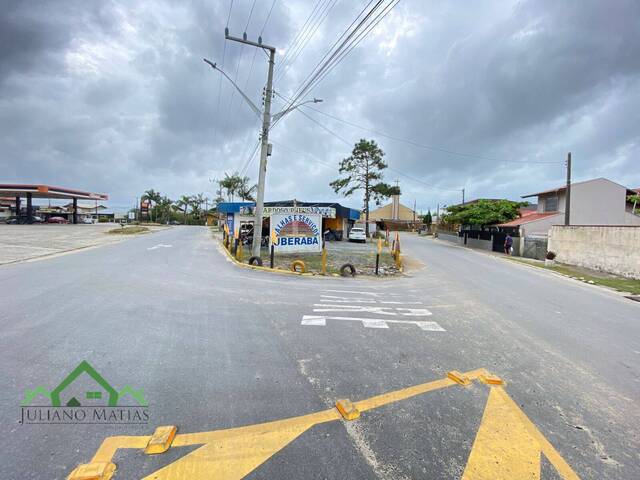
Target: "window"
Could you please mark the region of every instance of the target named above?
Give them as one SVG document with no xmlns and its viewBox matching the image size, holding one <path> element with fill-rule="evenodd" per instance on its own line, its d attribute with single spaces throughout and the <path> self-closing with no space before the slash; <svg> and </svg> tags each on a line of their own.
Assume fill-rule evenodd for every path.
<svg viewBox="0 0 640 480">
<path fill-rule="evenodd" d="M 558 197 L 556 196 L 554 197 L 548 197 L 544 199 L 544 212 L 553 212 L 558 211 Z"/>
</svg>

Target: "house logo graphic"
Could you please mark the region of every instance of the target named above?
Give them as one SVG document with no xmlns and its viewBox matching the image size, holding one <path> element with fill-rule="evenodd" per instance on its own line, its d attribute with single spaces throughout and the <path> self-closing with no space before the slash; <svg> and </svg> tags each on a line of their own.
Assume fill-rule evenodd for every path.
<svg viewBox="0 0 640 480">
<path fill-rule="evenodd" d="M 146 424 L 149 420 L 148 403 L 142 389 L 134 389 L 127 385 L 118 391 L 86 361 L 82 361 L 74 370 L 63 379 L 57 387 L 50 391 L 43 386 L 25 390 L 21 406 L 21 423 L 26 424 L 42 423 L 53 424 L 88 423 L 121 424 Z"/>
</svg>

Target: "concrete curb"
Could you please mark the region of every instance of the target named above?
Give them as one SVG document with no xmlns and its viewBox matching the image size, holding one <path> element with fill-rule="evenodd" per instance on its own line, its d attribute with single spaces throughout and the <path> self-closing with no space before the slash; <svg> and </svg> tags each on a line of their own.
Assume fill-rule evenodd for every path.
<svg viewBox="0 0 640 480">
<path fill-rule="evenodd" d="M 463 246 L 444 241 L 439 241 L 444 245 L 469 251 L 483 256 L 489 258 L 493 258 L 500 261 L 505 261 L 522 266 L 555 275 L 564 278 L 582 285 L 587 285 L 591 287 L 595 287 L 607 292 L 616 294 L 618 296 L 624 297 L 633 293 L 629 292 L 623 292 L 607 286 L 599 284 L 590 284 L 566 274 L 549 269 L 526 262 L 517 260 L 512 257 L 506 257 L 485 252 L 481 250 Z M 431 240 L 438 241 L 438 239 L 433 239 Z M 515 257 L 519 259 L 524 257 Z"/>
</svg>

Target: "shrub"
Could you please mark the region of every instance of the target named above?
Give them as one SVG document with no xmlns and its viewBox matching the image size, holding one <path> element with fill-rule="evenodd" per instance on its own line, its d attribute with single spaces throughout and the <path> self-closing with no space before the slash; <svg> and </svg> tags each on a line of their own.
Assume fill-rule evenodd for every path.
<svg viewBox="0 0 640 480">
<path fill-rule="evenodd" d="M 546 254 L 545 258 L 549 260 L 554 260 L 556 257 L 557 256 L 555 252 L 551 251 L 548 251 Z"/>
</svg>

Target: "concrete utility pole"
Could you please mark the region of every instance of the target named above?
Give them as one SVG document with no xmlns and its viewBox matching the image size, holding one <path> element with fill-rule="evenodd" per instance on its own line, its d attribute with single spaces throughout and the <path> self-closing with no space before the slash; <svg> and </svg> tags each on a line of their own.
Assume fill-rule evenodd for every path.
<svg viewBox="0 0 640 480">
<path fill-rule="evenodd" d="M 566 170 L 567 174 L 566 187 L 565 214 L 565 218 L 564 222 L 565 226 L 570 226 L 570 212 L 571 202 L 570 204 L 571 196 L 571 151 L 567 155 Z"/>
<path fill-rule="evenodd" d="M 271 101 L 273 94 L 272 84 L 273 82 L 273 72 L 275 61 L 275 47 L 264 45 L 260 36 L 257 42 L 249 41 L 245 32 L 242 38 L 230 36 L 227 29 L 225 29 L 225 37 L 227 40 L 234 41 L 266 50 L 269 52 L 268 74 L 264 102 L 264 109 L 262 113 L 262 122 L 261 145 L 259 172 L 256 200 L 254 231 L 252 247 L 252 256 L 260 256 L 260 249 L 261 245 L 265 186 L 267 157 L 270 152 L 270 146 L 268 142 L 268 138 L 271 122 Z"/>
<path fill-rule="evenodd" d="M 206 59 L 202 59 L 214 69 L 218 71 L 230 81 L 243 98 L 249 105 L 256 115 L 262 116 L 261 151 L 256 201 L 254 232 L 252 247 L 252 256 L 260 256 L 260 252 L 264 202 L 264 196 L 267 158 L 272 152 L 272 145 L 268 143 L 268 136 L 272 120 L 277 120 L 302 105 L 308 103 L 318 103 L 323 101 L 315 98 L 292 106 L 272 116 L 271 111 L 271 101 L 273 94 L 273 73 L 276 48 L 262 43 L 262 38 L 258 37 L 258 42 L 248 41 L 246 31 L 241 38 L 230 36 L 227 28 L 224 35 L 227 40 L 234 41 L 269 51 L 269 65 L 267 83 L 265 91 L 264 108 L 262 112 L 229 76 L 214 63 Z"/>
<path fill-rule="evenodd" d="M 465 188 L 464 188 L 460 191 L 462 191 L 462 203 L 464 206 L 465 202 Z"/>
</svg>

